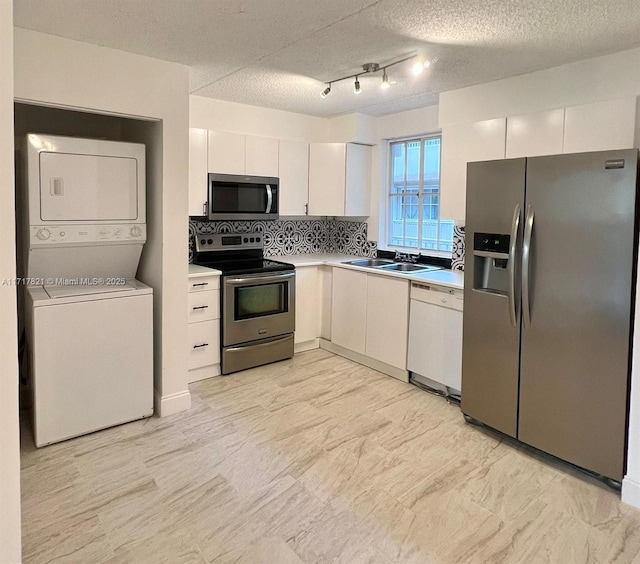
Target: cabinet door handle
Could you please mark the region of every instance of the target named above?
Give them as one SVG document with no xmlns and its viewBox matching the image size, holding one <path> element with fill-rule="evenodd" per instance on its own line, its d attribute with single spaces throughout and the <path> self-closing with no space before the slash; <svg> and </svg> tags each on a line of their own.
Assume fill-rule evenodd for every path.
<svg viewBox="0 0 640 564">
<path fill-rule="evenodd" d="M 305 215 L 309 215 L 309 205 L 307 202 L 305 205 Z"/>
<path fill-rule="evenodd" d="M 204 305 L 202 306 L 194 306 L 192 309 L 194 310 L 205 309 L 209 307 L 208 305 Z"/>
<path fill-rule="evenodd" d="M 206 216 L 207 214 L 207 201 L 203 202 L 203 216 Z"/>
<path fill-rule="evenodd" d="M 193 348 L 195 349 L 204 347 L 208 346 L 208 343 L 204 343 L 202 344 L 194 345 Z"/>
<path fill-rule="evenodd" d="M 209 284 L 206 282 L 202 283 L 198 283 L 192 284 L 192 287 L 205 286 Z"/>
</svg>

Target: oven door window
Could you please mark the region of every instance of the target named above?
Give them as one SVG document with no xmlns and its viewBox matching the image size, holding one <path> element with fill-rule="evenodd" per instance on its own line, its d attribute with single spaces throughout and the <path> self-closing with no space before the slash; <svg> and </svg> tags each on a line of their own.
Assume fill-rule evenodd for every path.
<svg viewBox="0 0 640 564">
<path fill-rule="evenodd" d="M 234 289 L 235 291 L 235 321 L 271 315 L 284 313 L 288 311 L 288 282 L 280 282 L 260 285 L 238 287 Z"/>
</svg>

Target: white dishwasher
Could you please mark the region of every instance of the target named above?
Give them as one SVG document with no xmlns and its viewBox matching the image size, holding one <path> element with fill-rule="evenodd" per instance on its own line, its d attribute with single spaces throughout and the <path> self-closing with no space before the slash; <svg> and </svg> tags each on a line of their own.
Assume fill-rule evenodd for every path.
<svg viewBox="0 0 640 564">
<path fill-rule="evenodd" d="M 408 369 L 411 373 L 410 379 L 413 383 L 453 398 L 459 398 L 461 387 L 462 351 L 463 291 L 456 289 L 425 283 L 412 282 L 410 294 L 410 312 L 408 358 Z"/>
</svg>

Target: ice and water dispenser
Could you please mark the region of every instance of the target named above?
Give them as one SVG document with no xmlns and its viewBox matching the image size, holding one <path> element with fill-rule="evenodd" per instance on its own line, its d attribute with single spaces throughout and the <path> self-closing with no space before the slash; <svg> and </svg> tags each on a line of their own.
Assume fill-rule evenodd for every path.
<svg viewBox="0 0 640 564">
<path fill-rule="evenodd" d="M 508 295 L 508 276 L 510 235 L 506 234 L 476 233 L 474 235 L 473 247 L 474 273 L 473 286 L 475 290 L 504 295 Z"/>
</svg>

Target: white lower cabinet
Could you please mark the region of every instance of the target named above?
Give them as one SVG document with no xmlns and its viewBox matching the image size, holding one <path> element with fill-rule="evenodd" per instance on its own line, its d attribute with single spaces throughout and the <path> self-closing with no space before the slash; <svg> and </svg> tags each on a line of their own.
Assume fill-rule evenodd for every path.
<svg viewBox="0 0 640 564">
<path fill-rule="evenodd" d="M 294 341 L 297 351 L 306 350 L 318 347 L 318 339 L 320 335 L 321 307 L 321 297 L 320 274 L 318 266 L 297 266 L 296 271 L 295 330 Z"/>
<path fill-rule="evenodd" d="M 407 281 L 393 278 L 373 275 L 367 275 L 366 339 L 365 354 L 370 357 L 400 369 L 406 369 L 409 311 L 409 285 Z"/>
<path fill-rule="evenodd" d="M 200 275 L 189 277 L 188 312 L 188 379 L 189 383 L 215 376 L 220 374 L 220 302 L 219 275 Z"/>
<path fill-rule="evenodd" d="M 402 379 L 406 379 L 406 365 L 409 305 L 409 282 L 404 280 L 340 268 L 334 268 L 332 285 L 331 332 L 331 342 L 337 345 L 396 370 L 391 375 Z M 384 366 L 373 367 L 384 371 Z"/>
<path fill-rule="evenodd" d="M 220 363 L 220 359 L 219 342 L 220 338 L 220 327 L 219 320 L 195 323 L 190 323 L 188 327 L 189 349 L 188 369 L 191 370 L 209 366 Z M 189 376 L 189 381 L 196 381 Z"/>
<path fill-rule="evenodd" d="M 331 323 L 331 341 L 340 346 L 361 354 L 365 354 L 366 334 L 367 292 L 367 273 L 339 268 L 334 268 L 333 275 Z"/>
</svg>

